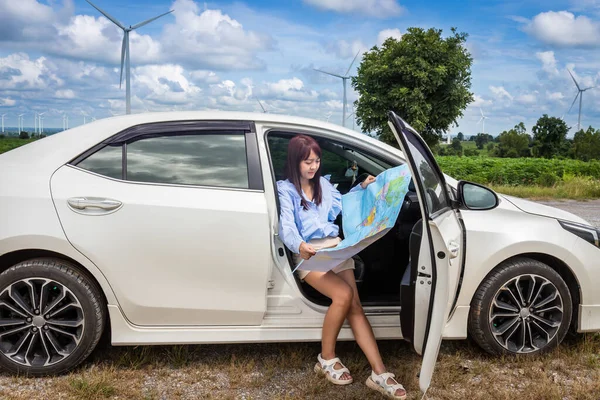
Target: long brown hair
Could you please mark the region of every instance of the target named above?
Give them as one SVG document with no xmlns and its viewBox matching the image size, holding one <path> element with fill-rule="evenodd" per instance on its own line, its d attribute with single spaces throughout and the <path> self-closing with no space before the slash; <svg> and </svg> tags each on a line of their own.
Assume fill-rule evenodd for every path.
<svg viewBox="0 0 600 400">
<path fill-rule="evenodd" d="M 293 184 L 301 198 L 301 205 L 306 211 L 309 205 L 302 195 L 300 167 L 301 162 L 309 158 L 312 150 L 320 159 L 321 155 L 321 149 L 318 143 L 311 137 L 304 135 L 297 135 L 290 140 L 288 147 L 287 160 L 286 159 L 285 172 L 286 178 Z M 322 194 L 320 182 L 321 172 L 321 167 L 320 165 L 314 176 L 310 181 L 313 191 L 314 200 L 315 204 L 320 205 L 322 200 Z"/>
</svg>

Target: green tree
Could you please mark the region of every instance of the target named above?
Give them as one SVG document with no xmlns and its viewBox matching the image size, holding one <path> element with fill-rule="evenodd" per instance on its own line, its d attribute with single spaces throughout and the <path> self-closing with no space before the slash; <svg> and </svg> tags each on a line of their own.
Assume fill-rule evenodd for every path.
<svg viewBox="0 0 600 400">
<path fill-rule="evenodd" d="M 464 141 L 464 134 L 461 132 L 460 131 L 457 135 L 457 137 L 460 141 Z"/>
<path fill-rule="evenodd" d="M 30 136 L 29 136 L 28 132 L 24 131 L 21 131 L 19 135 L 19 138 L 22 139 L 29 139 Z"/>
<path fill-rule="evenodd" d="M 526 157 L 531 155 L 531 152 L 529 148 L 530 141 L 530 137 L 526 132 L 523 123 L 520 123 L 510 130 L 502 132 L 499 136 L 499 143 L 495 153 L 500 157 L 514 158 L 521 157 Z"/>
<path fill-rule="evenodd" d="M 467 33 L 459 33 L 452 27 L 450 37 L 442 38 L 442 30 L 431 28 L 427 30 L 414 27 L 408 29 L 401 39 L 388 38 L 381 47 L 375 46 L 364 55 L 356 77 L 352 77 L 352 85 L 361 97 L 355 103 L 357 120 L 363 131 L 375 131 L 384 142 L 397 145 L 387 125 L 387 112 L 392 110 L 418 130 L 430 147 L 439 141 L 443 132 L 462 115 L 465 108 L 473 99 L 473 95 L 470 91 L 472 58 L 464 45 L 467 38 Z"/>
<path fill-rule="evenodd" d="M 546 114 L 544 114 L 532 129 L 533 135 L 533 152 L 536 157 L 551 158 L 554 156 L 563 154 L 565 150 L 569 146 L 565 146 L 566 136 L 568 132 L 569 128 L 562 119 L 554 117 L 550 117 Z"/>
<path fill-rule="evenodd" d="M 485 144 L 486 144 L 493 141 L 493 137 L 491 135 L 482 133 L 478 133 L 475 137 L 474 142 L 475 140 L 476 146 L 479 150 L 482 150 Z"/>
<path fill-rule="evenodd" d="M 600 159 L 600 130 L 596 130 L 590 126 L 586 131 L 582 129 L 575 133 L 573 140 L 573 154 L 575 158 L 585 161 L 588 161 L 594 159 Z"/>
<path fill-rule="evenodd" d="M 453 150 L 455 155 L 462 155 L 463 153 L 463 148 L 461 142 L 461 140 L 457 137 L 453 139 L 451 144 L 450 146 Z"/>
</svg>

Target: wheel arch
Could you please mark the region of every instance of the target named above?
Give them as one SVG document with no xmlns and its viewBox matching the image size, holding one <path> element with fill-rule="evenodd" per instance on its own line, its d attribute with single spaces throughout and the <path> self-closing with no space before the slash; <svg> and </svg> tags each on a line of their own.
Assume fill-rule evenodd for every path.
<svg viewBox="0 0 600 400">
<path fill-rule="evenodd" d="M 582 297 L 580 284 L 576 276 L 571 267 L 562 260 L 552 255 L 541 253 L 532 252 L 530 253 L 523 253 L 514 255 L 500 262 L 489 271 L 477 287 L 477 288 L 492 274 L 503 264 L 514 259 L 527 258 L 541 262 L 547 265 L 560 275 L 568 287 L 572 302 L 572 308 L 571 329 L 576 331 L 578 325 L 579 315 L 579 307 Z M 478 290 L 476 289 L 469 300 L 469 305 L 472 302 Z"/>
<path fill-rule="evenodd" d="M 43 258 L 50 258 L 62 260 L 74 265 L 78 270 L 80 272 L 90 279 L 98 288 L 103 300 L 105 307 L 109 304 L 109 296 L 112 295 L 112 291 L 107 295 L 105 286 L 97 278 L 85 265 L 71 257 L 62 253 L 46 249 L 21 249 L 6 253 L 0 256 L 0 273 L 2 273 L 14 265 L 27 260 Z"/>
</svg>

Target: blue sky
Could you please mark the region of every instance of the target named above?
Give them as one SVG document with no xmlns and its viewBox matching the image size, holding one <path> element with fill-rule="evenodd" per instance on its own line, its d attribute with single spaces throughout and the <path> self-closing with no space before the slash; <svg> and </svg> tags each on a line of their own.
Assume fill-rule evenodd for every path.
<svg viewBox="0 0 600 400">
<path fill-rule="evenodd" d="M 574 128 L 577 122 L 577 105 L 567 114 L 577 90 L 567 71 L 571 70 L 582 87 L 600 85 L 600 0 L 494 1 L 315 0 L 207 2 L 189 0 L 94 0 L 95 4 L 127 25 L 134 24 L 171 9 L 175 12 L 142 28 L 131 35 L 132 95 L 132 112 L 212 109 L 260 111 L 259 98 L 269 111 L 325 119 L 342 124 L 342 86 L 340 80 L 313 71 L 317 68 L 344 73 L 356 52 L 362 53 L 390 36 L 400 38 L 408 27 L 438 28 L 447 33 L 454 26 L 470 35 L 466 45 L 473 55 L 472 88 L 475 98 L 451 132 L 476 133 L 482 131 L 480 108 L 486 114 L 485 131 L 494 135 L 523 121 L 529 130 L 543 113 L 563 118 Z M 125 88 L 119 89 L 119 69 L 122 32 L 83 0 L 0 0 L 0 114 L 7 113 L 5 125 L 16 126 L 17 115 L 24 113 L 25 126 L 33 126 L 34 112 L 45 112 L 44 127 L 62 127 L 62 114 L 68 115 L 71 127 L 90 120 L 124 113 Z M 600 127 L 600 88 L 584 92 L 582 125 Z M 355 100 L 358 95 L 349 89 L 349 101 Z M 352 116 L 346 124 L 352 126 Z"/>
</svg>

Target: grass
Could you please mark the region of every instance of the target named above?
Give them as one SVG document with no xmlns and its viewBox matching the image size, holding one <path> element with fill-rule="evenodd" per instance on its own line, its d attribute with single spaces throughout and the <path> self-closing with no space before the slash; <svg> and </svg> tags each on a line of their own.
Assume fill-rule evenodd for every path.
<svg viewBox="0 0 600 400">
<path fill-rule="evenodd" d="M 194 399 L 198 398 L 217 399 L 305 399 L 318 398 L 341 399 L 355 398 L 368 399 L 384 399 L 363 384 L 371 369 L 355 342 L 343 342 L 338 345 L 337 353 L 352 372 L 356 382 L 346 387 L 333 386 L 312 371 L 320 347 L 318 343 L 257 344 L 110 348 L 95 353 L 91 360 L 71 374 L 58 377 L 42 378 L 13 377 L 0 374 L 0 397 L 10 399 L 49 398 L 80 399 Z M 469 341 L 449 341 L 443 343 L 432 383 L 427 398 L 433 400 L 465 398 L 486 400 L 491 399 L 567 399 L 598 400 L 600 393 L 600 336 L 588 334 L 568 338 L 560 347 L 545 354 L 532 357 L 495 357 L 487 355 Z M 380 349 L 389 370 L 394 372 L 409 392 L 409 399 L 420 399 L 418 377 L 421 358 L 412 352 L 409 344 L 399 341 L 379 341 Z M 121 360 L 128 359 L 145 360 L 136 368 L 130 368 Z"/>
<path fill-rule="evenodd" d="M 563 199 L 586 200 L 600 198 L 600 180 L 596 180 L 588 177 L 571 177 L 563 181 L 557 183 L 550 187 L 535 185 L 489 185 L 494 191 L 508 195 L 536 200 Z"/>
<path fill-rule="evenodd" d="M 37 139 L 22 139 L 16 138 L 10 137 L 12 138 L 4 138 L 0 139 L 0 154 L 21 146 L 25 144 L 30 143 Z"/>
</svg>

